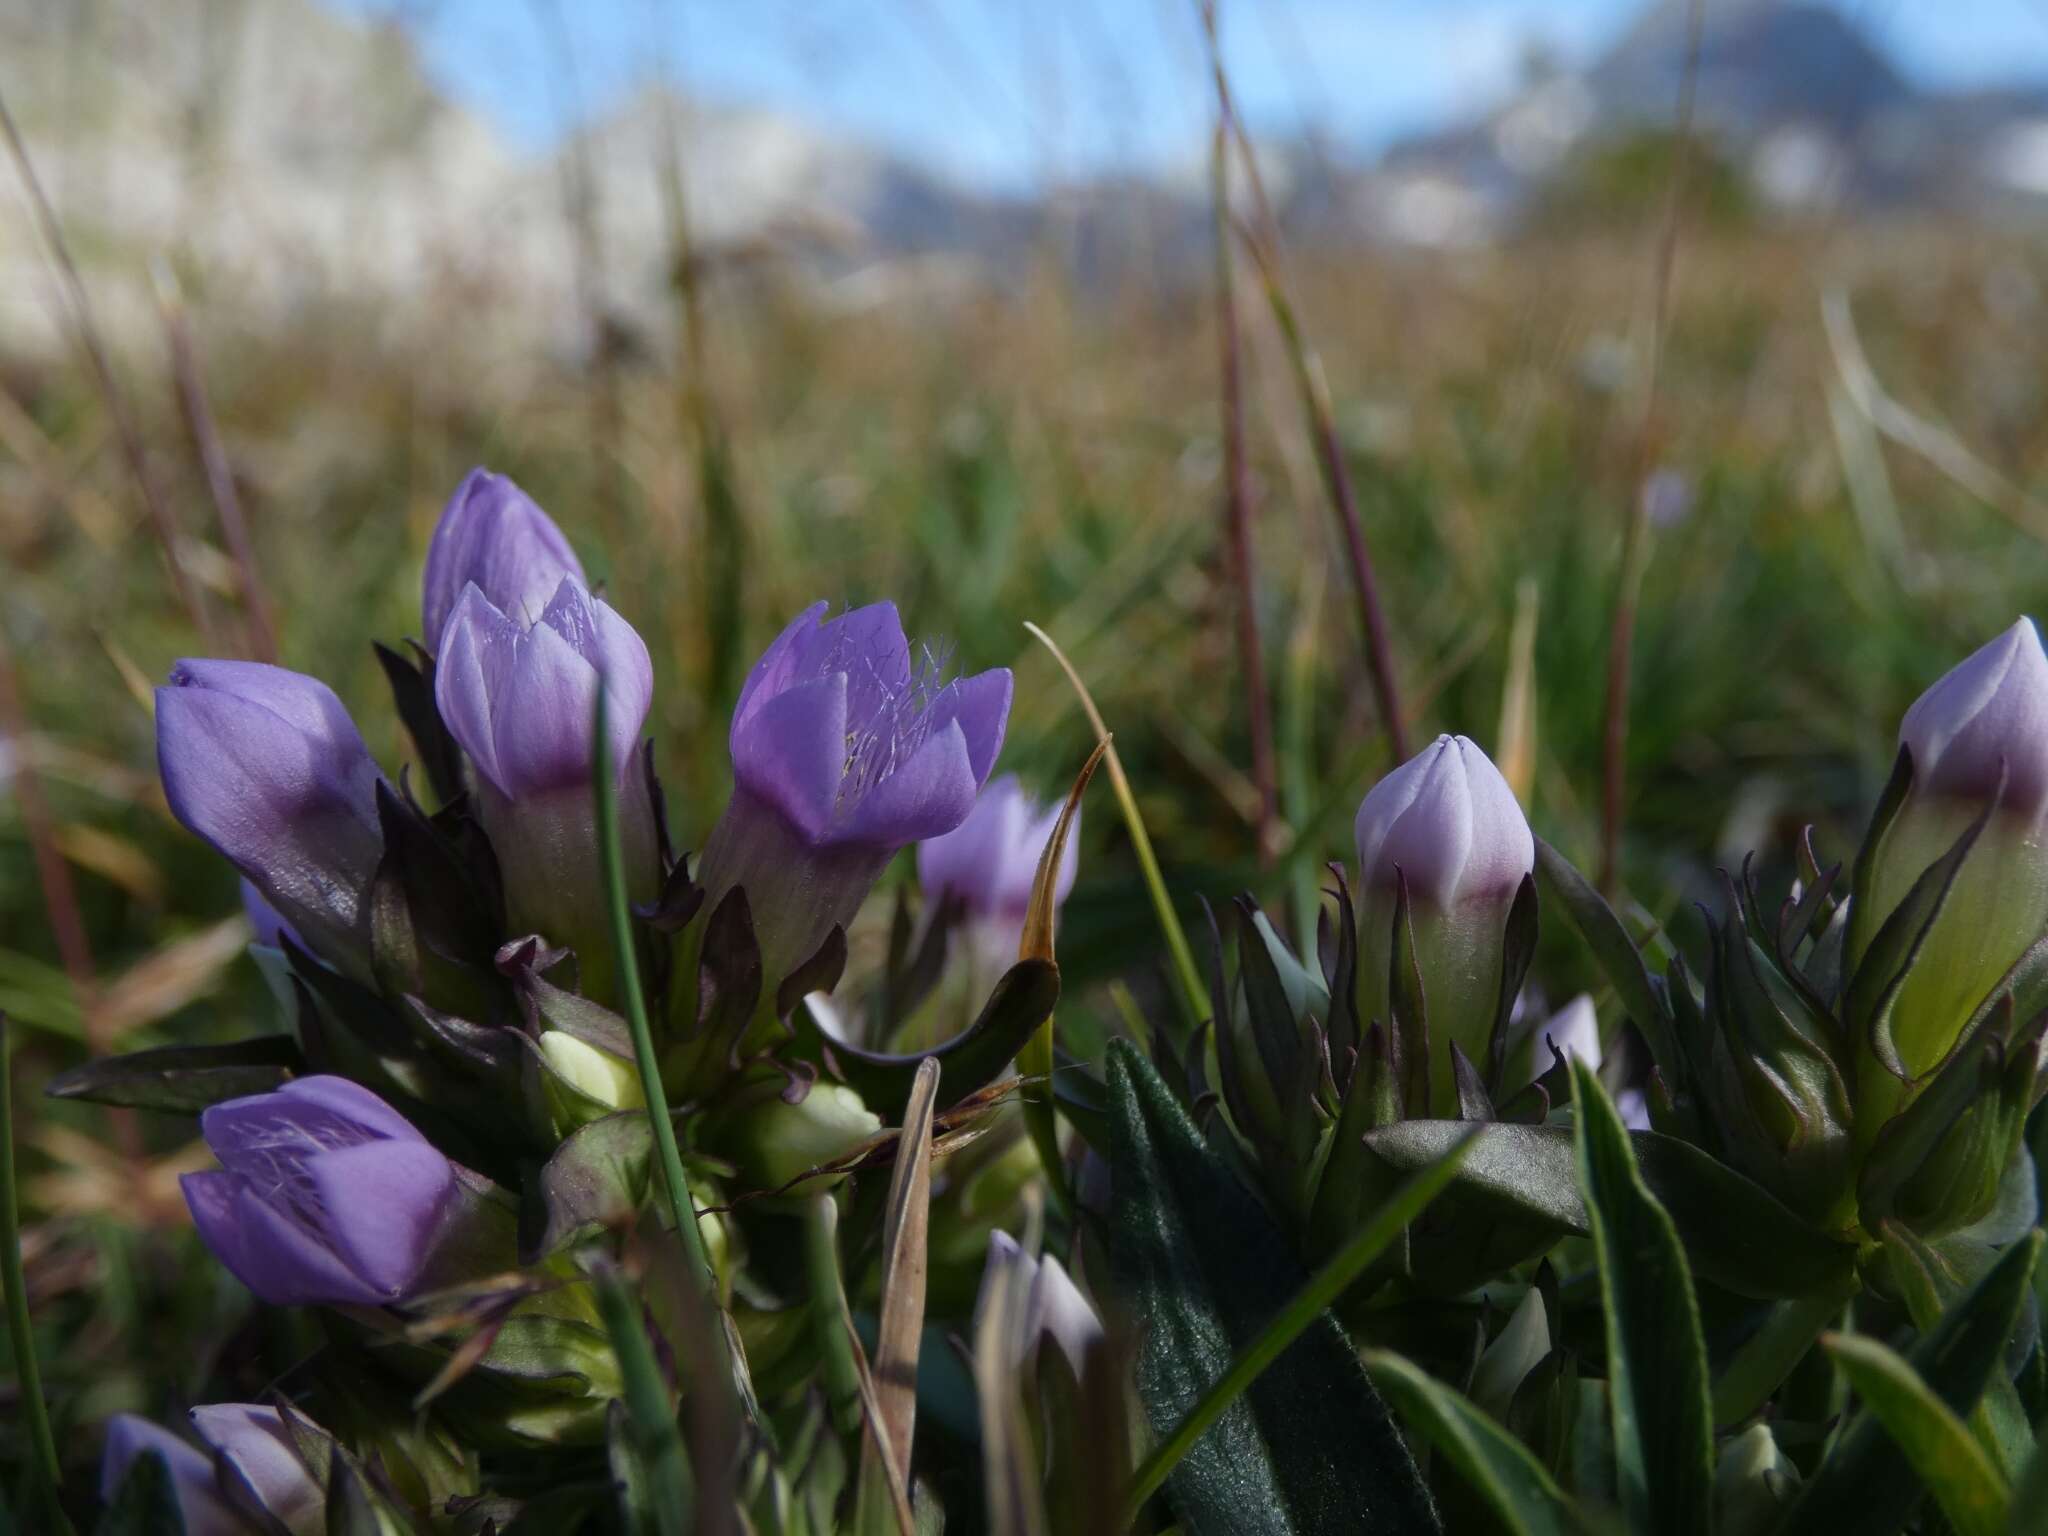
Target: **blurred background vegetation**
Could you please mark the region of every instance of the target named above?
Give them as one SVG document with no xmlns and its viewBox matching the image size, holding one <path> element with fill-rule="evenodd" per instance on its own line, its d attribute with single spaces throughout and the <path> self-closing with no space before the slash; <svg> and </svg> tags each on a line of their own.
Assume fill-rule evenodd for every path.
<svg viewBox="0 0 2048 1536">
<path fill-rule="evenodd" d="M 1280 820 L 1264 866 L 1228 563 L 1217 313 L 1205 180 L 1104 172 L 1047 189 L 968 190 L 818 134 L 791 160 L 788 121 L 651 88 L 539 154 L 473 142 L 479 119 L 436 95 L 431 7 L 325 13 L 308 4 L 0 5 L 0 86 L 63 231 L 113 382 L 93 367 L 59 259 L 10 163 L 0 305 L 0 1007 L 12 1021 L 32 1274 L 54 1398 L 81 1424 L 254 1366 L 238 1291 L 188 1241 L 174 1175 L 207 1160 L 181 1129 L 44 1104 L 41 1082 L 85 1053 L 267 1030 L 272 1007 L 246 960 L 233 872 L 169 820 L 154 774 L 150 688 L 181 654 L 265 654 L 332 683 L 389 769 L 408 757 L 369 644 L 417 635 L 419 564 L 440 505 L 473 463 L 511 474 L 556 517 L 656 658 L 655 742 L 680 838 L 707 830 L 726 793 L 725 712 L 739 669 L 805 603 L 893 599 L 965 669 L 1017 669 L 1006 764 L 1043 796 L 1060 793 L 1091 745 L 1076 699 L 1022 621 L 1060 641 L 1113 729 L 1171 883 L 1187 905 L 1254 888 L 1299 931 L 1323 861 L 1348 858 L 1357 799 L 1389 765 L 1340 544 L 1284 344 L 1241 247 L 1237 264 L 1258 619 L 1274 716 Z M 2046 97 L 1846 91 L 1867 50 L 1841 11 L 1730 1 L 1694 54 L 1698 121 L 1676 132 L 1685 7 L 1659 7 L 1577 62 L 1533 64 L 1467 122 L 1334 164 L 1327 137 L 1255 133 L 1283 226 L 1287 283 L 1330 386 L 1333 423 L 1378 575 L 1411 737 L 1459 730 L 1500 757 L 1539 831 L 1589 870 L 1598 864 L 1605 682 L 1625 523 L 1641 504 L 1650 538 L 1634 657 L 1621 880 L 1641 919 L 1690 935 L 1689 903 L 1751 848 L 1781 881 L 1803 824 L 1837 857 L 1854 845 L 1911 697 L 2044 592 L 2048 249 L 2017 171 L 1989 191 L 1957 173 L 2048 118 Z M 1074 1042 L 1114 1027 L 1113 985 L 1156 997 L 1158 943 L 1122 827 L 1106 795 L 1092 804 L 1060 945 Z M 1841 56 L 1772 97 L 1738 95 L 1744 33 L 1822 15 Z M 1596 104 L 1534 170 L 1504 152 L 1517 109 L 1554 100 L 1564 81 Z M 1106 10 L 1119 37 L 1175 36 L 1192 120 L 1210 115 L 1194 13 Z M 1823 134 L 1821 168 L 1787 192 L 1785 124 Z M 1877 153 L 1904 120 L 1938 136 L 1907 172 Z M 573 47 L 580 11 L 536 6 L 527 23 Z M 1538 973 L 1555 997 L 1586 984 L 1560 951 Z M 472 244 L 429 240 L 438 207 Z M 955 7 L 915 7 L 936 37 Z"/>
</svg>

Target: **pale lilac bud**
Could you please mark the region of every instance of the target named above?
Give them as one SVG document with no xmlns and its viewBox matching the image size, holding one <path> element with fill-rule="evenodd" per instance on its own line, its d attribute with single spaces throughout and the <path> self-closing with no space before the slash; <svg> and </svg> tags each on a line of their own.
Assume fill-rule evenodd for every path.
<svg viewBox="0 0 2048 1536">
<path fill-rule="evenodd" d="M 566 576 L 532 624 L 501 611 L 475 584 L 466 588 L 446 628 L 436 671 L 436 699 L 443 720 L 476 769 L 480 817 L 501 865 L 514 931 L 538 932 L 579 952 L 586 992 L 606 997 L 611 964 L 593 794 L 595 705 L 601 687 L 605 695 L 608 752 L 617 788 L 629 897 L 651 899 L 658 877 L 651 804 L 636 746 L 651 707 L 654 677 L 647 647 L 626 620 Z"/>
<path fill-rule="evenodd" d="M 1474 1064 L 1484 1063 L 1499 1002 L 1506 920 L 1523 882 L 1534 868 L 1534 840 L 1514 793 L 1486 754 L 1465 737 L 1445 735 L 1381 780 L 1363 799 L 1355 823 L 1360 866 L 1360 1004 L 1362 1020 L 1390 1022 L 1390 983 L 1397 892 L 1405 883 L 1431 1041 L 1431 1097 L 1436 1113 L 1449 1113 L 1457 1101 L 1449 1048 L 1454 1041 Z"/>
<path fill-rule="evenodd" d="M 211 1458 L 160 1426 L 138 1415 L 122 1413 L 108 1421 L 101 1462 L 100 1491 L 103 1502 L 112 1501 L 137 1459 L 152 1451 L 163 1456 L 187 1536 L 254 1536 L 255 1525 L 238 1514 L 222 1497 Z"/>
<path fill-rule="evenodd" d="M 369 1090 L 336 1076 L 311 1076 L 288 1083 L 274 1092 L 225 1101 L 204 1111 L 200 1129 L 223 1168 L 182 1176 L 181 1187 L 201 1237 L 228 1269 L 262 1300 L 279 1305 L 326 1303 L 376 1306 L 411 1295 L 436 1248 L 458 1190 L 454 1166 L 397 1112 Z"/>
<path fill-rule="evenodd" d="M 706 846 L 701 875 L 713 903 L 735 884 L 746 888 L 769 979 L 778 979 L 809 956 L 834 925 L 847 923 L 888 860 L 908 843 L 949 833 L 966 819 L 991 771 L 1004 735 L 1013 683 L 1004 668 L 946 682 L 929 650 L 915 663 L 893 604 L 879 603 L 826 620 L 828 605 L 819 602 L 791 623 L 764 654 L 746 679 L 730 729 L 735 795 Z"/>
<path fill-rule="evenodd" d="M 171 810 L 178 820 L 229 858 L 272 909 L 323 958 L 359 974 L 367 970 L 368 942 L 364 898 L 384 850 L 375 801 L 381 774 L 341 702 L 324 683 L 277 667 L 241 661 L 184 660 L 174 665 L 168 686 L 156 690 L 156 730 L 160 773 Z"/>
<path fill-rule="evenodd" d="M 493 606 L 531 626 L 567 578 L 587 588 L 583 568 L 557 525 L 511 480 L 478 467 L 466 476 L 443 512 L 432 539 L 425 566 L 422 601 L 425 643 L 439 652 L 446 627 L 467 587 L 474 584 Z"/>
<path fill-rule="evenodd" d="M 2048 659 L 2032 621 L 2022 618 L 1936 681 L 1904 714 L 1898 738 L 1911 766 L 1910 788 L 1870 854 L 1867 881 L 1852 910 L 1847 957 L 1851 973 L 1915 883 L 1989 808 L 1991 816 L 1961 869 L 1889 1011 L 1890 1043 L 1909 1079 L 1920 1080 L 1947 1056 L 1968 1020 L 2017 959 L 2048 926 Z M 1878 1108 L 1868 1115 L 1859 1101 L 1857 1121 L 1873 1130 L 1904 1085 L 1874 1067 L 1862 1074 L 1865 1099 Z"/>
<path fill-rule="evenodd" d="M 1006 1294 L 1014 1307 L 1006 1365 L 1013 1373 L 1032 1375 L 1042 1342 L 1048 1340 L 1063 1353 L 1076 1379 L 1081 1378 L 1088 1355 L 1105 1332 L 1097 1313 L 1055 1257 L 1029 1255 L 1007 1232 L 991 1233 L 987 1261 L 975 1311 L 976 1332 L 989 1311 Z"/>
<path fill-rule="evenodd" d="M 230 1403 L 195 1407 L 189 1415 L 192 1426 L 220 1463 L 223 1479 L 234 1487 L 238 1506 L 259 1508 L 295 1536 L 317 1536 L 326 1529 L 326 1503 L 322 1485 L 302 1458 L 290 1432 L 275 1408 L 256 1404 Z"/>
<path fill-rule="evenodd" d="M 1038 865 L 1058 822 L 1061 806 L 1042 807 L 1023 792 L 1014 774 L 990 780 L 964 822 L 955 830 L 917 844 L 918 877 L 929 903 L 956 901 L 962 907 L 976 954 L 999 969 L 1016 960 L 1018 943 L 1036 881 Z M 1079 817 L 1078 812 L 1054 877 L 1053 895 L 1056 908 L 1070 892 L 1077 874 Z"/>
</svg>

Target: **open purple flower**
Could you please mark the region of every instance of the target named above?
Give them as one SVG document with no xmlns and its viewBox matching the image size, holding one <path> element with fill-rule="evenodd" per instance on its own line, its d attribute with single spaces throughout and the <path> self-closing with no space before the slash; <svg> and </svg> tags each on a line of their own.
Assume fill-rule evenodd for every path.
<svg viewBox="0 0 2048 1536">
<path fill-rule="evenodd" d="M 601 991 L 609 952 L 592 795 L 594 710 L 600 687 L 605 693 L 609 757 L 620 793 L 621 828 L 633 898 L 651 898 L 658 877 L 652 810 L 634 749 L 651 707 L 654 677 L 647 647 L 628 622 L 566 575 L 536 619 L 529 623 L 500 609 L 474 584 L 465 589 L 446 628 L 436 670 L 436 699 L 443 720 L 476 769 L 480 815 L 503 870 L 514 927 L 577 948 L 588 984 Z"/>
<path fill-rule="evenodd" d="M 340 1077 L 314 1076 L 292 1081 L 277 1091 L 223 1102 L 203 1112 L 201 1131 L 223 1168 L 183 1176 L 181 1186 L 201 1236 L 219 1260 L 259 1297 L 272 1304 L 386 1304 L 409 1296 L 433 1254 L 458 1188 L 453 1164 L 374 1093 Z"/>
<path fill-rule="evenodd" d="M 471 470 L 448 503 L 433 534 L 425 566 L 422 601 L 425 642 L 438 653 L 448 624 L 467 586 L 475 585 L 492 605 L 529 625 L 536 622 L 566 576 L 587 587 L 584 570 L 558 526 L 510 479 L 479 467 Z"/>
<path fill-rule="evenodd" d="M 168 685 L 155 692 L 159 769 L 170 808 L 178 820 L 228 858 L 276 913 L 323 958 L 358 973 L 368 970 L 367 918 L 363 900 L 383 852 L 374 792 L 382 776 L 345 708 L 325 683 L 281 668 L 243 661 L 183 660 L 174 665 Z"/>
<path fill-rule="evenodd" d="M 153 1451 L 164 1456 L 187 1536 L 253 1536 L 282 1529 L 296 1536 L 311 1536 L 326 1529 L 324 1489 L 298 1451 L 277 1410 L 263 1405 L 229 1403 L 197 1407 L 189 1414 L 193 1428 L 212 1454 L 207 1455 L 148 1419 L 130 1414 L 117 1414 L 108 1424 L 101 1464 L 101 1499 L 110 1501 L 138 1457 Z"/>
<path fill-rule="evenodd" d="M 743 687 L 729 734 L 736 790 L 705 849 L 701 877 L 714 902 L 735 884 L 746 888 L 769 978 L 778 978 L 810 955 L 834 925 L 847 923 L 888 860 L 905 844 L 949 833 L 967 818 L 1001 748 L 1012 691 L 1011 674 L 1004 668 L 946 682 L 928 650 L 914 661 L 893 603 L 878 603 L 827 621 L 822 601 L 795 619 L 756 662 Z"/>
<path fill-rule="evenodd" d="M 1006 774 L 988 782 L 967 818 L 954 830 L 919 843 L 916 855 L 919 881 L 931 903 L 954 899 L 964 908 L 970 939 L 978 959 L 1002 969 L 1015 960 L 1018 941 L 1036 880 L 1039 861 L 1055 829 L 1061 806 L 1042 807 L 1024 792 L 1015 776 Z M 1077 874 L 1078 842 L 1070 836 L 1055 874 L 1054 899 L 1057 905 L 1070 892 Z M 1078 837 L 1078 813 L 1073 830 Z"/>
</svg>

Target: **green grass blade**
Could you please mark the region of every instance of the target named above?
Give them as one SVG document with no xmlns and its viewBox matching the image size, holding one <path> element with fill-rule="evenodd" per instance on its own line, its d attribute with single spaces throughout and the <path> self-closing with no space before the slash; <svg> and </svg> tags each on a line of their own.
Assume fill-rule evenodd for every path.
<svg viewBox="0 0 2048 1536">
<path fill-rule="evenodd" d="M 1381 1392 L 1459 1472 L 1490 1506 L 1509 1536 L 1580 1536 L 1586 1526 L 1547 1471 L 1515 1437 L 1465 1397 L 1394 1352 L 1368 1348 L 1363 1355 L 1369 1373 Z"/>
<path fill-rule="evenodd" d="M 21 1256 L 14 1143 L 10 1029 L 6 1014 L 0 1014 L 0 1277 L 4 1277 L 10 1341 L 18 1385 L 21 1413 L 27 1424 L 36 1482 L 56 1530 L 68 1533 L 72 1529 L 59 1504 L 61 1470 L 36 1356 Z"/>
<path fill-rule="evenodd" d="M 1864 1404 L 1900 1446 L 1958 1536 L 2000 1536 L 2011 1492 L 1965 1423 L 1933 1393 L 1904 1359 L 1875 1339 L 1831 1334 L 1822 1341 Z"/>
<path fill-rule="evenodd" d="M 617 1269 L 607 1266 L 593 1277 L 597 1301 L 620 1368 L 627 1416 L 628 1441 L 638 1463 L 648 1508 L 638 1512 L 647 1527 L 663 1536 L 684 1536 L 692 1528 L 695 1499 L 692 1475 L 669 1394 L 645 1332 L 640 1303 Z"/>
<path fill-rule="evenodd" d="M 1579 1172 L 1598 1258 L 1606 1329 L 1611 1407 L 1620 1497 L 1632 1529 L 1664 1536 L 1710 1536 L 1713 1461 L 1712 1414 L 1706 1356 L 1691 1275 L 1675 1225 L 1640 1177 L 1627 1132 L 1591 1070 L 1572 1060 Z"/>
</svg>

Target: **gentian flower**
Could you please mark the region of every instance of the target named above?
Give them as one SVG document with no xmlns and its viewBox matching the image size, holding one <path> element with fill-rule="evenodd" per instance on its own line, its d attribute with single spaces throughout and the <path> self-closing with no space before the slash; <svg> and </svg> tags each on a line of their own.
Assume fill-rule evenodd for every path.
<svg viewBox="0 0 2048 1536">
<path fill-rule="evenodd" d="M 273 1092 L 226 1101 L 204 1111 L 200 1129 L 223 1168 L 182 1176 L 181 1187 L 201 1237 L 227 1268 L 262 1300 L 275 1304 L 387 1304 L 411 1295 L 432 1256 L 457 1191 L 455 1168 L 413 1126 L 375 1094 L 345 1079 L 321 1075 L 298 1079 Z"/>
<path fill-rule="evenodd" d="M 1430 1035 L 1432 1109 L 1439 1115 L 1455 1114 L 1456 1094 L 1450 1051 L 1454 1041 L 1472 1063 L 1483 1065 L 1499 1001 L 1506 920 L 1523 881 L 1534 869 L 1534 837 L 1510 788 L 1486 754 L 1465 737 L 1445 735 L 1377 783 L 1362 800 L 1355 828 L 1361 868 L 1359 978 L 1361 1019 L 1389 1022 L 1396 894 L 1405 882 Z"/>
<path fill-rule="evenodd" d="M 1100 1318 L 1055 1257 L 1029 1255 L 1008 1233 L 997 1231 L 991 1234 L 987 1261 L 974 1315 L 977 1329 L 1006 1286 L 1022 1297 L 1009 1340 L 1009 1366 L 1020 1375 L 1035 1375 L 1034 1367 L 1043 1341 L 1049 1340 L 1065 1357 L 1077 1381 L 1081 1377 L 1088 1354 L 1105 1333 Z"/>
<path fill-rule="evenodd" d="M 425 566 L 422 601 L 425 642 L 439 653 L 447 625 L 467 587 L 474 584 L 494 607 L 531 626 L 553 598 L 565 576 L 581 587 L 589 586 L 580 563 L 558 526 L 511 480 L 478 467 L 467 475 L 442 513 L 431 542 Z"/>
<path fill-rule="evenodd" d="M 796 618 L 759 659 L 742 688 L 729 736 L 735 780 L 734 796 L 706 844 L 699 876 L 713 904 L 735 885 L 746 889 L 768 979 L 777 981 L 812 954 L 834 926 L 847 924 L 890 858 L 906 844 L 951 832 L 967 818 L 1001 748 L 1012 691 L 1011 674 L 1003 668 L 945 682 L 928 651 L 915 663 L 893 603 L 877 603 L 826 621 L 827 604 L 818 603 Z"/>
<path fill-rule="evenodd" d="M 326 1528 L 326 1502 L 323 1488 L 298 1451 L 290 1431 L 275 1408 L 254 1404 L 231 1403 L 202 1406 L 191 1410 L 190 1419 L 194 1430 L 213 1452 L 221 1468 L 221 1478 L 238 1506 L 259 1508 L 297 1536 L 316 1536 Z"/>
<path fill-rule="evenodd" d="M 267 905 L 322 958 L 359 976 L 368 974 L 368 922 L 364 899 L 384 849 L 374 797 L 381 775 L 343 704 L 323 682 L 277 667 L 242 661 L 183 660 L 174 665 L 168 686 L 156 690 L 156 729 L 160 773 L 171 811 L 183 825 L 210 843 L 237 867 Z"/>
<path fill-rule="evenodd" d="M 164 1456 L 187 1536 L 256 1536 L 282 1528 L 296 1536 L 316 1536 L 325 1529 L 325 1501 L 322 1486 L 299 1454 L 277 1411 L 267 1406 L 231 1403 L 198 1407 L 189 1415 L 193 1428 L 212 1454 L 203 1453 L 151 1421 L 132 1414 L 118 1414 L 109 1422 L 101 1462 L 101 1496 L 111 1501 L 136 1459 L 152 1450 Z"/>
<path fill-rule="evenodd" d="M 1851 910 L 1846 975 L 1851 975 L 1884 923 L 1928 867 L 1946 854 L 1973 822 L 1989 810 L 1990 819 L 1968 855 L 1889 1012 L 1890 1041 L 1909 1080 L 1919 1080 L 1946 1058 L 1975 1009 L 2048 925 L 2048 658 L 2033 624 L 2023 617 L 1934 683 L 1904 714 L 1898 738 L 1911 764 L 1911 785 L 1895 816 L 1877 834 L 1866 885 Z M 1866 1072 L 1857 1107 L 1857 1124 L 1874 1128 L 1883 1119 L 1872 1096 L 1889 1100 L 1906 1087 L 1888 1073 Z"/>
<path fill-rule="evenodd" d="M 952 831 L 919 843 L 916 856 L 919 881 L 931 903 L 954 900 L 964 909 L 972 951 L 981 965 L 999 972 L 1015 961 L 1022 928 L 1036 880 L 1037 866 L 1057 824 L 1061 806 L 1041 807 L 1024 793 L 1013 774 L 990 780 L 964 822 Z M 1055 874 L 1055 906 L 1071 891 L 1077 873 L 1078 843 L 1070 836 Z M 1078 836 L 1078 813 L 1073 830 Z"/>
<path fill-rule="evenodd" d="M 600 686 L 605 690 L 608 746 L 618 799 L 629 896 L 651 899 L 659 876 L 651 803 L 635 747 L 652 703 L 653 673 L 647 647 L 628 623 L 567 575 L 531 623 L 502 610 L 474 583 L 465 589 L 445 629 L 436 670 L 436 699 L 443 721 L 476 768 L 478 812 L 501 865 L 514 929 L 539 933 L 578 950 L 586 992 L 604 996 L 611 958 L 593 801 L 594 709 Z"/>
<path fill-rule="evenodd" d="M 306 947 L 304 941 L 263 897 L 261 892 L 244 876 L 240 881 L 240 891 L 245 914 L 251 925 L 253 944 L 269 948 L 281 948 L 286 939 L 302 949 Z"/>
</svg>

